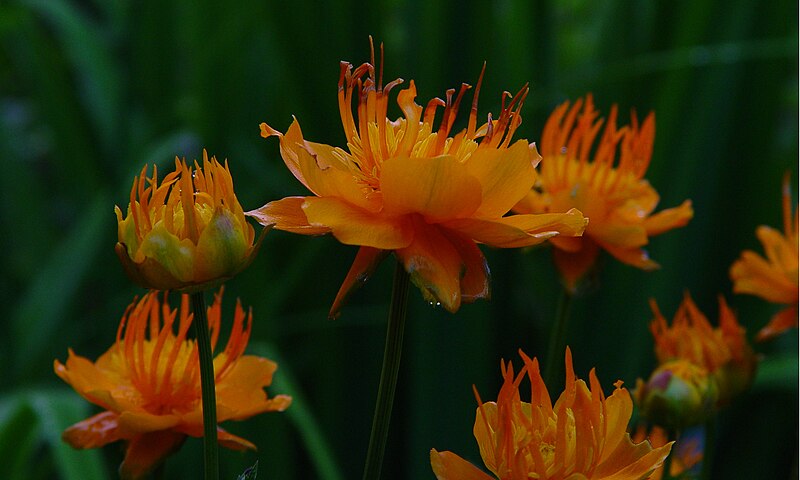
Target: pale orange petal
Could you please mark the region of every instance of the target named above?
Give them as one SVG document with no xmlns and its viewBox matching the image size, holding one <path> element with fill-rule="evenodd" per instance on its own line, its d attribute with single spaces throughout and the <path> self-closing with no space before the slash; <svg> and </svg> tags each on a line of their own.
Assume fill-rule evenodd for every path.
<svg viewBox="0 0 800 480">
<path fill-rule="evenodd" d="M 623 263 L 637 267 L 648 271 L 660 268 L 659 264 L 649 258 L 649 256 L 646 250 L 638 248 L 622 248 L 615 245 L 608 244 L 598 240 L 597 243 L 610 254 Z"/>
<path fill-rule="evenodd" d="M 650 216 L 644 220 L 644 226 L 649 236 L 653 236 L 658 235 L 672 229 L 685 226 L 692 219 L 694 214 L 691 200 L 685 200 L 680 206 L 663 210 L 655 214 Z"/>
<path fill-rule="evenodd" d="M 432 448 L 430 455 L 431 466 L 435 475 L 438 480 L 492 480 L 492 477 L 483 472 L 473 465 L 452 452 L 446 451 L 441 453 Z"/>
<path fill-rule="evenodd" d="M 606 222 L 601 224 L 591 223 L 587 230 L 588 235 L 592 236 L 600 245 L 608 245 L 621 249 L 629 249 L 645 246 L 648 242 L 648 237 L 645 229 L 640 223 L 634 223 L 628 224 L 612 222 Z"/>
<path fill-rule="evenodd" d="M 566 213 L 531 215 L 515 215 L 492 220 L 473 219 L 475 218 L 451 220 L 442 224 L 447 227 L 460 232 L 479 242 L 495 247 L 508 248 L 523 247 L 537 244 L 557 235 L 577 236 L 582 233 L 586 225 L 587 221 L 579 211 L 573 209 Z"/>
<path fill-rule="evenodd" d="M 101 447 L 107 444 L 124 438 L 119 429 L 118 416 L 115 412 L 105 411 L 69 427 L 62 433 L 62 439 L 75 449 L 84 449 Z"/>
<path fill-rule="evenodd" d="M 734 293 L 743 293 L 756 295 L 775 303 L 792 303 L 797 301 L 798 295 L 798 286 L 790 281 L 781 271 L 772 267 L 764 258 L 752 251 L 743 251 L 739 260 L 731 266 L 730 275 L 734 283 L 733 289 Z"/>
<path fill-rule="evenodd" d="M 462 259 L 459 253 L 453 245 L 437 226 L 427 224 L 419 217 L 415 222 L 415 235 L 412 243 L 407 247 L 396 250 L 395 253 L 411 277 L 412 282 L 421 290 L 427 301 L 434 303 L 440 303 L 447 311 L 454 312 L 459 309 L 461 302 L 461 294 L 460 281 L 463 269 Z"/>
<path fill-rule="evenodd" d="M 388 255 L 389 251 L 362 246 L 359 250 L 354 261 L 349 270 L 337 294 L 329 313 L 329 318 L 337 318 L 342 307 L 349 297 L 368 280 L 374 272 L 380 262 Z"/>
<path fill-rule="evenodd" d="M 525 141 L 521 140 L 516 142 L 506 150 L 482 148 L 473 153 L 466 165 L 468 172 L 480 182 L 482 191 L 482 201 L 474 216 L 480 218 L 494 218 L 503 216 L 529 192 L 533 186 L 535 179 L 534 161 L 538 161 L 538 153 L 536 159 Z"/>
<path fill-rule="evenodd" d="M 380 185 L 384 204 L 384 212 L 390 215 L 402 215 L 412 213 L 420 213 L 430 222 L 434 223 L 450 219 L 468 216 L 476 210 L 481 202 L 481 185 L 478 181 L 456 157 L 447 155 L 432 158 L 398 157 L 386 160 L 381 167 Z"/>
<path fill-rule="evenodd" d="M 271 202 L 255 210 L 246 212 L 246 214 L 265 226 L 274 225 L 274 228 L 295 233 L 310 235 L 318 235 L 330 232 L 330 227 L 311 225 L 308 220 L 302 206 L 307 197 L 287 197 L 280 200 Z"/>
<path fill-rule="evenodd" d="M 256 446 L 249 441 L 241 437 L 232 434 L 223 429 L 218 427 L 217 431 L 218 437 L 218 443 L 222 446 L 229 449 L 241 451 L 244 450 L 257 450 Z"/>
<path fill-rule="evenodd" d="M 330 157 L 333 147 L 307 142 L 303 139 L 299 124 L 295 118 L 286 133 L 282 135 L 265 124 L 261 124 L 262 136 L 278 135 L 280 139 L 280 151 L 285 163 L 295 177 L 317 196 L 331 196 L 345 199 L 349 202 L 371 211 L 377 211 L 380 207 L 379 200 L 367 198 L 362 191 L 362 187 L 351 172 L 346 170 L 340 162 Z"/>
<path fill-rule="evenodd" d="M 241 420 L 266 411 L 283 411 L 291 404 L 291 398 L 281 395 L 269 399 L 263 388 L 271 383 L 273 374 L 277 368 L 277 364 L 265 358 L 249 355 L 244 355 L 237 360 L 232 369 L 227 372 L 216 384 L 217 402 L 220 412 L 218 416 L 218 421 L 233 420 Z"/>
<path fill-rule="evenodd" d="M 391 250 L 408 246 L 411 242 L 413 237 L 413 230 L 405 217 L 394 217 L 373 214 L 336 198 L 330 197 L 317 198 L 309 196 L 302 207 L 310 223 L 315 226 L 330 228 L 334 236 L 343 244 L 365 246 L 381 249 Z"/>
<path fill-rule="evenodd" d="M 458 232 L 442 229 L 442 231 L 456 249 L 461 258 L 463 269 L 461 281 L 461 298 L 463 303 L 471 303 L 478 299 L 488 299 L 490 296 L 490 274 L 488 264 L 483 254 L 473 240 L 464 236 Z"/>
<path fill-rule="evenodd" d="M 789 329 L 798 327 L 798 305 L 794 305 L 779 312 L 772 317 L 768 324 L 759 331 L 757 337 L 757 341 L 765 341 L 773 338 L 779 335 Z"/>
<path fill-rule="evenodd" d="M 120 478 L 124 480 L 136 480 L 143 479 L 169 455 L 178 450 L 185 440 L 186 435 L 168 430 L 139 435 L 131 439 L 126 448 L 125 457 L 119 469 Z"/>
<path fill-rule="evenodd" d="M 118 421 L 120 430 L 123 434 L 127 436 L 169 429 L 180 423 L 180 418 L 176 415 L 167 414 L 163 415 L 157 415 L 142 411 L 125 411 L 120 413 Z M 199 403 L 197 408 L 199 411 Z"/>
</svg>

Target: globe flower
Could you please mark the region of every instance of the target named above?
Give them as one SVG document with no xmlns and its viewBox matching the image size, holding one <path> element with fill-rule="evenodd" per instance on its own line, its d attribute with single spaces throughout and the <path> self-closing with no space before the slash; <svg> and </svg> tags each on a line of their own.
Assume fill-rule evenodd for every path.
<svg viewBox="0 0 800 480">
<path fill-rule="evenodd" d="M 572 365 L 571 351 L 566 349 L 566 389 L 553 405 L 540 373 L 538 361 L 520 353 L 525 364 L 520 373 L 515 375 L 512 364 L 500 364 L 504 381 L 496 402 L 479 403 L 473 430 L 485 465 L 499 480 L 527 480 L 532 478 L 553 480 L 644 479 L 655 469 L 659 467 L 670 452 L 671 443 L 653 449 L 647 441 L 634 444 L 626 430 L 632 411 L 632 399 L 620 381 L 616 382 L 614 391 L 608 398 L 604 395 L 594 371 L 590 372 L 590 387 L 582 380 L 576 379 Z M 483 480 L 493 478 L 451 452 L 439 452 L 433 449 L 430 456 L 433 470 L 438 480 Z M 530 380 L 530 402 L 522 402 L 519 389 L 524 376 Z"/>
<path fill-rule="evenodd" d="M 675 359 L 662 364 L 653 372 L 647 383 L 638 378 L 635 393 L 635 398 L 642 415 L 650 422 L 668 429 L 681 429 L 702 423 L 714 413 L 719 400 L 719 392 L 716 379 L 708 370 L 685 359 Z"/>
<path fill-rule="evenodd" d="M 213 156 L 210 160 L 204 150 L 202 167 L 195 161 L 194 168 L 176 158 L 174 171 L 170 173 L 159 183 L 157 168 L 153 167 L 152 177 L 148 178 L 146 165 L 133 183 L 126 215 L 124 219 L 120 207 L 115 207 L 118 224 L 118 241 L 115 250 L 126 272 L 133 281 L 146 288 L 162 290 L 182 289 L 188 291 L 202 290 L 221 283 L 245 268 L 253 259 L 257 249 L 253 227 L 246 221 L 243 210 L 236 197 L 230 172 L 226 161 L 224 168 Z"/>
<path fill-rule="evenodd" d="M 489 297 L 489 268 L 476 242 L 503 248 L 533 246 L 557 235 L 581 235 L 587 220 L 576 210 L 551 214 L 503 216 L 533 187 L 539 156 L 534 145 L 522 140 L 511 141 L 521 121 L 520 111 L 528 91 L 527 86 L 512 97 L 503 97 L 503 106 L 496 120 L 490 114 L 485 125 L 477 124 L 477 104 L 481 78 L 475 91 L 466 129 L 451 135 L 461 99 L 470 86 L 463 83 L 458 93 L 448 89 L 445 101 L 434 97 L 425 108 L 415 103 L 416 89 L 414 82 L 398 93 L 397 101 L 403 116 L 393 121 L 387 118 L 390 91 L 403 81 L 398 79 L 383 85 L 381 72 L 377 79 L 373 60 L 354 69 L 351 64 L 342 61 L 338 92 L 339 110 L 347 142 L 347 149 L 306 141 L 296 118 L 285 134 L 262 122 L 262 137 L 279 136 L 282 159 L 295 177 L 314 195 L 282 198 L 248 213 L 263 225 L 299 234 L 314 235 L 330 233 L 342 243 L 361 247 L 333 305 L 331 315 L 335 317 L 346 297 L 365 280 L 388 253 L 393 252 L 428 301 L 440 304 L 451 313 L 457 311 L 462 303 Z M 438 127 L 433 126 L 437 108 L 444 107 Z M 357 103 L 355 116 L 352 110 L 353 96 Z"/>
<path fill-rule="evenodd" d="M 655 133 L 655 117 L 651 112 L 640 126 L 634 113 L 631 118 L 631 125 L 618 129 L 616 124 L 617 106 L 613 106 L 604 131 L 593 151 L 593 146 L 604 121 L 594 107 L 592 95 L 571 105 L 566 102 L 557 107 L 546 122 L 541 139 L 542 158 L 539 179 L 534 188 L 513 209 L 520 213 L 556 213 L 578 208 L 590 221 L 582 238 L 555 237 L 551 240 L 555 263 L 567 288 L 574 292 L 579 281 L 594 265 L 601 249 L 623 263 L 647 270 L 658 267 L 643 248 L 651 237 L 687 224 L 693 215 L 691 201 L 686 200 L 680 206 L 653 213 L 660 196 L 644 177 L 651 159 Z"/>
<path fill-rule="evenodd" d="M 798 275 L 798 217 L 796 211 L 792 222 L 791 203 L 791 193 L 788 173 L 783 180 L 783 234 L 768 226 L 759 226 L 755 232 L 764 249 L 766 258 L 746 249 L 731 267 L 730 276 L 734 283 L 733 292 L 755 295 L 773 303 L 788 304 L 786 308 L 774 315 L 769 322 L 756 336 L 759 341 L 770 339 L 790 328 L 798 326 L 798 300 L 799 296 Z"/>
<path fill-rule="evenodd" d="M 660 364 L 679 359 L 688 361 L 702 367 L 714 377 L 719 390 L 719 405 L 725 404 L 748 387 L 755 375 L 756 357 L 746 338 L 745 329 L 738 324 L 735 314 L 730 309 L 722 296 L 719 297 L 719 326 L 713 329 L 707 318 L 697 307 L 687 291 L 670 327 L 653 299 L 650 303 L 655 317 L 649 326 L 655 341 L 656 356 Z"/>
<path fill-rule="evenodd" d="M 126 442 L 125 457 L 119 471 L 123 478 L 137 479 L 145 476 L 171 453 L 179 448 L 187 436 L 203 437 L 203 424 L 197 343 L 186 338 L 193 319 L 187 294 L 182 295 L 180 311 L 170 308 L 165 299 L 160 301 L 157 292 L 151 292 L 129 306 L 122 318 L 115 343 L 94 362 L 75 354 L 70 348 L 66 364 L 54 360 L 54 372 L 88 401 L 101 407 L 105 411 L 69 427 L 63 434 L 63 439 L 75 448 L 95 448 L 120 440 Z M 285 410 L 290 404 L 292 399 L 284 394 L 269 398 L 263 389 L 270 384 L 277 365 L 269 359 L 243 354 L 251 333 L 252 311 L 246 313 L 237 300 L 231 333 L 225 348 L 215 355 L 214 364 L 218 421 L 242 420 L 263 412 Z M 222 289 L 207 310 L 212 349 L 216 344 L 220 333 Z M 256 449 L 255 445 L 218 427 L 218 441 L 223 446 L 234 449 Z"/>
</svg>

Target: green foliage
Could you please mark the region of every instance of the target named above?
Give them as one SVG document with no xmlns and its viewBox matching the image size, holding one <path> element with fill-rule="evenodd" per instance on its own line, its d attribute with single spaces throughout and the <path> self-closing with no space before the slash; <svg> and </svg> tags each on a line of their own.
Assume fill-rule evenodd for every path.
<svg viewBox="0 0 800 480">
<path fill-rule="evenodd" d="M 654 366 L 647 300 L 653 296 L 669 317 L 687 288 L 708 317 L 716 319 L 716 294 L 724 293 L 752 335 L 778 308 L 755 298 L 732 294 L 727 271 L 743 249 L 762 250 L 753 233 L 758 224 L 781 226 L 780 185 L 784 171 L 791 170 L 796 193 L 798 146 L 797 2 L 710 1 L 676 2 L 506 0 L 501 2 L 392 0 L 369 2 L 261 2 L 163 1 L 11 0 L 0 5 L 0 217 L 1 226 L 0 291 L 5 321 L 0 328 L 0 463 L 4 478 L 111 479 L 120 459 L 118 449 L 76 451 L 59 440 L 62 429 L 96 412 L 53 374 L 52 360 L 65 358 L 68 347 L 92 360 L 110 346 L 124 308 L 140 291 L 126 279 L 112 249 L 117 237 L 113 206 L 127 204 L 132 177 L 148 162 L 168 166 L 176 155 L 190 159 L 209 153 L 229 160 L 240 201 L 247 211 L 284 196 L 306 194 L 282 163 L 276 139 L 260 139 L 257 127 L 263 120 L 283 132 L 296 114 L 307 139 L 341 146 L 344 142 L 335 98 L 340 59 L 357 65 L 368 59 L 368 34 L 386 45 L 385 78 L 415 79 L 421 104 L 464 82 L 474 84 L 485 60 L 487 69 L 479 113 L 498 112 L 501 92 L 532 84 L 517 136 L 535 141 L 555 104 L 592 92 L 601 112 L 617 102 L 621 112 L 657 113 L 655 154 L 647 177 L 661 195 L 660 209 L 692 198 L 696 218 L 685 228 L 655 238 L 648 250 L 663 269 L 647 273 L 606 260 L 594 291 L 574 301 L 568 337 L 579 376 L 595 366 L 605 388 L 622 378 L 630 388 Z M 227 285 L 227 314 L 236 296 L 255 311 L 252 351 L 278 359 L 280 366 L 269 392 L 294 394 L 294 405 L 284 414 L 273 413 L 224 427 L 258 445 L 258 454 L 221 451 L 222 476 L 230 479 L 258 460 L 263 478 L 359 478 L 370 430 L 388 308 L 391 271 L 385 264 L 352 299 L 336 322 L 327 320 L 327 311 L 356 251 L 328 237 L 312 238 L 271 231 L 253 265 Z M 411 291 L 405 345 L 384 471 L 386 478 L 433 478 L 428 461 L 429 449 L 452 450 L 481 465 L 472 430 L 475 408 L 472 385 L 490 399 L 500 386 L 499 359 L 517 359 L 517 348 L 542 358 L 559 288 L 546 247 L 526 252 L 485 250 L 492 272 L 493 301 L 464 306 L 455 316 L 428 306 L 415 289 Z M 757 347 L 766 359 L 751 391 L 721 415 L 714 478 L 788 478 L 797 468 L 797 335 L 793 334 Z M 200 441 L 191 440 L 167 463 L 165 478 L 199 478 Z"/>
</svg>

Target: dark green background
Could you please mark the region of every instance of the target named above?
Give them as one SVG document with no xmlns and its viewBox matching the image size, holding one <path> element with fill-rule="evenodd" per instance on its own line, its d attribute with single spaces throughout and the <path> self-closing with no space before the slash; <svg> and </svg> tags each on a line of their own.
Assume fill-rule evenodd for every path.
<svg viewBox="0 0 800 480">
<path fill-rule="evenodd" d="M 66 359 L 67 348 L 94 359 L 111 344 L 123 309 L 140 290 L 131 285 L 115 258 L 116 227 L 113 206 L 127 204 L 131 180 L 146 162 L 168 167 L 175 155 L 198 158 L 204 149 L 230 161 L 239 198 L 246 210 L 285 196 L 307 193 L 282 164 L 276 140 L 259 138 L 260 121 L 284 131 L 296 114 L 308 139 L 343 146 L 336 96 L 340 59 L 356 64 L 368 60 L 368 34 L 386 45 L 385 78 L 415 79 L 421 104 L 462 82 L 475 83 L 484 60 L 488 64 L 479 113 L 498 112 L 501 91 L 532 85 L 517 137 L 536 141 L 553 106 L 591 91 L 601 112 L 616 102 L 622 111 L 657 112 L 655 153 L 647 177 L 662 196 L 662 209 L 692 198 L 696 216 L 687 227 L 655 238 L 648 251 L 664 268 L 649 274 L 606 259 L 596 287 L 574 305 L 569 335 L 578 374 L 586 378 L 594 365 L 607 393 L 618 378 L 630 386 L 654 367 L 647 300 L 652 296 L 670 318 L 687 288 L 705 313 L 716 322 L 718 293 L 726 296 L 752 335 L 778 308 L 755 297 L 732 295 L 727 270 L 743 248 L 762 250 L 753 233 L 758 224 L 781 225 L 780 183 L 788 169 L 797 192 L 798 124 L 798 12 L 796 2 L 718 1 L 450 1 L 237 2 L 226 8 L 216 1 L 102 1 L 29 0 L 0 2 L 0 206 L 2 269 L 0 280 L 0 477 L 16 479 L 111 479 L 122 456 L 119 446 L 77 453 L 58 441 L 61 429 L 95 411 L 52 374 L 52 359 Z M 259 453 L 222 452 L 223 478 L 232 478 L 259 459 L 261 478 L 359 479 L 366 449 L 381 358 L 392 268 L 388 260 L 334 322 L 325 315 L 356 251 L 328 237 L 310 238 L 273 231 L 251 267 L 227 285 L 228 314 L 236 296 L 253 307 L 256 317 L 250 351 L 275 357 L 281 365 L 270 393 L 292 393 L 296 404 L 284 414 L 269 414 L 226 427 L 259 445 Z M 487 400 L 499 389 L 499 359 L 517 359 L 517 348 L 542 357 L 559 289 L 547 248 L 527 252 L 484 249 L 493 272 L 493 300 L 465 306 L 454 316 L 428 306 L 415 289 L 411 293 L 405 346 L 384 478 L 431 479 L 428 449 L 451 450 L 481 465 L 472 430 L 474 412 L 473 383 Z M 797 478 L 798 424 L 797 331 L 757 348 L 765 357 L 753 389 L 721 414 L 714 478 Z M 201 441 L 192 438 L 168 464 L 165 478 L 200 478 Z"/>
</svg>

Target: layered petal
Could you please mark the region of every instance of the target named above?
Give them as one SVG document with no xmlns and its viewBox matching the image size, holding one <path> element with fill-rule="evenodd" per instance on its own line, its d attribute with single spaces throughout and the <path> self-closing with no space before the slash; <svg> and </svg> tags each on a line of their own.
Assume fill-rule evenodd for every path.
<svg viewBox="0 0 800 480">
<path fill-rule="evenodd" d="M 81 421 L 65 430 L 62 435 L 62 439 L 74 448 L 83 449 L 100 447 L 124 438 L 122 433 L 119 428 L 118 417 L 116 413 L 108 411 L 104 411 L 85 420 Z"/>
<path fill-rule="evenodd" d="M 471 218 L 460 219 L 443 222 L 444 226 L 462 233 L 477 241 L 494 247 L 511 248 L 534 245 L 542 242 L 557 235 L 574 236 L 581 235 L 587 224 L 587 220 L 578 210 L 572 210 L 562 214 L 516 215 L 490 220 Z"/>
<path fill-rule="evenodd" d="M 365 246 L 374 248 L 390 250 L 407 247 L 412 241 L 414 233 L 408 217 L 400 216 L 374 215 L 335 197 L 308 197 L 303 205 L 303 210 L 312 225 L 329 228 L 335 237 L 344 244 Z"/>
<path fill-rule="evenodd" d="M 369 247 L 361 247 L 358 251 L 357 255 L 340 288 L 329 312 L 329 318 L 336 318 L 339 314 L 340 310 L 349 297 L 364 283 L 371 277 L 380 262 L 389 254 L 389 250 L 382 250 Z"/>
<path fill-rule="evenodd" d="M 474 216 L 480 218 L 493 218 L 502 217 L 530 191 L 534 184 L 536 177 L 534 166 L 539 161 L 540 157 L 534 146 L 529 146 L 525 141 L 519 140 L 506 150 L 488 149 L 479 149 L 473 153 L 466 164 L 467 171 L 479 181 L 481 188 L 481 203 Z"/>
<path fill-rule="evenodd" d="M 431 466 L 435 475 L 438 480 L 491 480 L 492 477 L 481 471 L 473 465 L 452 452 L 447 451 L 443 452 L 439 452 L 432 448 L 430 455 Z"/>
<path fill-rule="evenodd" d="M 307 235 L 319 235 L 331 232 L 330 228 L 326 226 L 311 225 L 302 207 L 305 203 L 306 197 L 287 197 L 280 200 L 271 202 L 255 210 L 247 212 L 246 214 L 265 226 L 272 225 L 277 229 Z"/>
<path fill-rule="evenodd" d="M 124 480 L 136 480 L 143 479 L 169 455 L 178 449 L 185 440 L 186 435 L 169 431 L 159 431 L 136 436 L 130 440 L 126 448 L 125 457 L 119 469 L 120 478 Z"/>
</svg>

